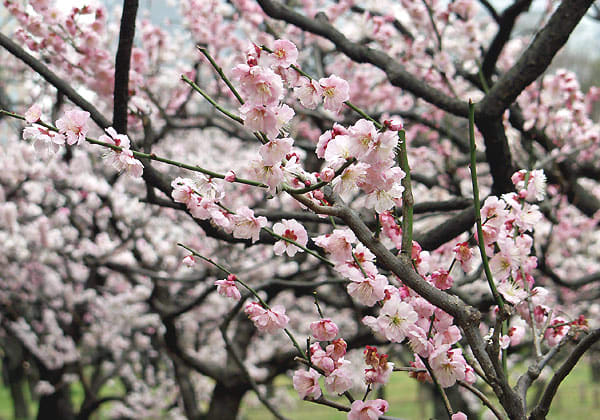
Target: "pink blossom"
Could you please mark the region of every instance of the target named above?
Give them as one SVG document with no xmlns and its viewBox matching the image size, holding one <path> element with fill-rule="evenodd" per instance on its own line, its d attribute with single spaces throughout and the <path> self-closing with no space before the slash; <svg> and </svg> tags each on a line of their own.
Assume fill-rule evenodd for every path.
<svg viewBox="0 0 600 420">
<path fill-rule="evenodd" d="M 275 165 L 281 163 L 282 159 L 292 150 L 293 139 L 289 138 L 276 138 L 271 140 L 267 143 L 259 147 L 259 152 L 265 165 Z"/>
<path fill-rule="evenodd" d="M 289 317 L 285 315 L 285 308 L 281 305 L 275 305 L 270 309 L 265 309 L 257 302 L 248 302 L 246 305 L 244 310 L 259 331 L 272 334 L 286 327 L 289 321 Z"/>
<path fill-rule="evenodd" d="M 383 306 L 378 317 L 367 316 L 363 318 L 363 322 L 376 332 L 384 336 L 387 340 L 399 343 L 403 341 L 419 317 L 410 304 L 401 301 L 397 295 L 393 295 L 387 300 Z"/>
<path fill-rule="evenodd" d="M 259 66 L 249 66 L 244 64 L 240 64 L 233 69 L 233 78 L 239 80 L 241 84 L 241 91 L 247 100 L 246 105 L 261 105 L 267 106 L 272 105 L 276 105 L 283 96 L 283 83 L 281 77 L 271 69 Z"/>
<path fill-rule="evenodd" d="M 403 129 L 403 123 L 401 119 L 397 118 L 392 118 L 384 121 L 384 125 L 388 130 L 395 131 L 399 131 Z"/>
<path fill-rule="evenodd" d="M 352 367 L 350 361 L 344 360 L 341 365 L 331 372 L 325 379 L 325 386 L 329 392 L 337 394 L 341 394 L 345 392 L 349 389 L 354 385 L 353 378 L 353 372 Z"/>
<path fill-rule="evenodd" d="M 274 42 L 272 50 L 273 51 L 270 57 L 272 57 L 275 65 L 281 67 L 286 68 L 295 63 L 298 57 L 298 51 L 295 45 L 291 42 L 287 40 L 283 39 L 279 39 Z"/>
<path fill-rule="evenodd" d="M 374 276 L 369 276 L 365 278 L 361 278 L 358 276 L 353 277 L 347 287 L 348 293 L 359 302 L 367 306 L 372 306 L 377 302 L 383 299 L 385 289 L 388 284 L 387 277 L 378 274 Z"/>
<path fill-rule="evenodd" d="M 388 363 L 388 354 L 379 354 L 376 348 L 371 346 L 366 346 L 365 355 L 365 363 L 371 368 L 365 369 L 365 382 L 368 384 L 386 384 L 388 381 L 393 368 L 393 363 Z"/>
<path fill-rule="evenodd" d="M 531 202 L 544 200 L 546 190 L 546 177 L 542 169 L 529 171 L 523 170 L 516 172 L 512 175 L 511 179 L 518 193 L 520 198 L 524 199 Z"/>
<path fill-rule="evenodd" d="M 333 128 L 324 132 L 319 138 L 316 150 L 317 157 L 321 158 L 325 158 L 325 153 L 329 142 L 339 135 L 348 135 L 348 130 L 344 127 L 337 123 L 334 123 Z"/>
<path fill-rule="evenodd" d="M 320 171 L 320 178 L 322 181 L 329 182 L 335 177 L 335 172 L 332 168 L 328 167 L 327 167 Z"/>
<path fill-rule="evenodd" d="M 193 255 L 189 255 L 185 257 L 184 257 L 182 261 L 182 263 L 188 267 L 193 267 L 196 263 L 195 259 Z"/>
<path fill-rule="evenodd" d="M 71 110 L 66 112 L 64 116 L 56 121 L 56 126 L 59 130 L 60 133 L 65 134 L 66 138 L 67 144 L 71 145 L 76 144 L 81 144 L 85 139 L 88 130 L 87 123 L 90 116 L 90 112 L 79 110 Z"/>
<path fill-rule="evenodd" d="M 327 376 L 336 369 L 336 360 L 333 359 L 330 354 L 323 350 L 318 342 L 311 345 L 310 349 L 311 357 L 311 362 L 316 366 L 324 371 Z"/>
<path fill-rule="evenodd" d="M 59 150 L 60 146 L 64 144 L 66 140 L 64 135 L 55 132 L 38 125 L 33 125 L 35 126 L 25 128 L 22 135 L 23 139 L 31 139 L 33 142 L 33 146 L 38 153 L 46 153 L 51 154 L 55 153 Z"/>
<path fill-rule="evenodd" d="M 227 279 L 214 281 L 217 286 L 217 291 L 220 295 L 231 298 L 237 301 L 241 299 L 241 294 L 235 282 L 237 276 L 230 274 Z"/>
<path fill-rule="evenodd" d="M 240 107 L 240 113 L 245 126 L 252 131 L 260 131 L 266 134 L 268 138 L 275 138 L 278 134 L 278 122 L 276 112 L 276 108 L 273 106 L 268 106 L 260 104 L 255 104 L 251 102 L 248 102 Z"/>
<path fill-rule="evenodd" d="M 544 333 L 544 337 L 550 347 L 555 347 L 568 332 L 570 328 L 569 324 L 565 318 L 559 317 L 555 317 L 551 322 L 549 326 Z"/>
<path fill-rule="evenodd" d="M 37 104 L 33 104 L 26 112 L 24 116 L 25 116 L 25 118 L 26 122 L 31 124 L 36 122 L 40 120 L 42 111 L 40 106 Z"/>
<path fill-rule="evenodd" d="M 133 152 L 129 149 L 123 149 L 122 151 L 118 152 L 112 156 L 112 165 L 116 170 L 121 171 L 126 171 L 127 174 L 133 177 L 141 177 L 143 173 L 144 166 L 139 160 L 134 157 Z"/>
<path fill-rule="evenodd" d="M 273 227 L 273 231 L 278 235 L 293 241 L 305 247 L 308 241 L 308 236 L 304 226 L 295 220 L 290 220 L 282 219 L 281 223 L 276 223 Z M 275 244 L 273 248 L 275 255 L 281 255 L 285 252 L 289 257 L 293 257 L 298 251 L 302 252 L 302 249 L 291 243 L 284 240 L 278 240 Z"/>
<path fill-rule="evenodd" d="M 436 378 L 440 385 L 445 388 L 453 385 L 458 380 L 462 380 L 465 378 L 466 362 L 462 355 L 462 349 L 450 349 L 450 345 L 441 345 L 429 355 L 429 362 Z"/>
<path fill-rule="evenodd" d="M 233 235 L 235 238 L 246 239 L 252 239 L 252 242 L 258 241 L 261 228 L 267 225 L 267 220 L 265 217 L 261 216 L 257 218 L 252 210 L 246 206 L 243 206 L 236 210 L 236 214 L 232 217 L 233 225 Z"/>
<path fill-rule="evenodd" d="M 319 83 L 313 79 L 309 79 L 305 77 L 301 77 L 299 86 L 294 88 L 294 92 L 296 96 L 299 100 L 302 105 L 303 106 L 309 109 L 315 109 L 319 104 L 321 100 L 321 96 L 323 95 L 323 89 Z"/>
<path fill-rule="evenodd" d="M 328 318 L 326 318 L 311 323 L 310 326 L 311 331 L 314 338 L 320 341 L 331 341 L 337 336 L 338 332 L 338 328 L 336 324 Z"/>
<path fill-rule="evenodd" d="M 517 282 L 507 279 L 501 282 L 496 286 L 498 291 L 503 297 L 506 301 L 514 305 L 516 305 L 527 298 L 528 294 L 526 290 L 521 287 Z"/>
<path fill-rule="evenodd" d="M 451 416 L 451 420 L 467 420 L 467 415 L 462 412 L 459 411 Z"/>
<path fill-rule="evenodd" d="M 324 100 L 323 105 L 324 109 L 338 113 L 340 112 L 345 101 L 349 100 L 349 87 L 348 82 L 334 75 L 329 77 L 320 79 L 319 83 L 323 90 L 322 96 Z"/>
<path fill-rule="evenodd" d="M 345 356 L 347 348 L 347 343 L 341 338 L 334 340 L 330 344 L 326 346 L 326 350 L 327 355 L 337 362 L 340 359 Z"/>
<path fill-rule="evenodd" d="M 460 262 L 463 271 L 468 272 L 471 270 L 471 263 L 473 255 L 473 250 L 469 247 L 468 242 L 463 242 L 456 245 L 453 250 L 454 251 L 456 260 Z"/>
<path fill-rule="evenodd" d="M 453 281 L 452 277 L 450 275 L 447 270 L 440 269 L 435 271 L 431 275 L 431 281 L 437 288 L 442 290 L 446 290 L 452 287 Z"/>
<path fill-rule="evenodd" d="M 278 187 L 284 179 L 284 174 L 282 166 L 280 163 L 269 165 L 263 162 L 262 158 L 253 160 L 250 164 L 250 169 L 254 174 L 257 180 L 264 183 L 269 186 L 269 192 L 274 193 Z"/>
<path fill-rule="evenodd" d="M 350 150 L 353 156 L 360 160 L 368 153 L 379 135 L 373 123 L 365 119 L 359 119 L 353 126 L 349 128 Z"/>
<path fill-rule="evenodd" d="M 236 175 L 234 171 L 231 170 L 227 172 L 224 178 L 225 181 L 230 182 L 230 183 L 235 182 L 236 178 Z"/>
<path fill-rule="evenodd" d="M 389 406 L 386 400 L 380 399 L 370 400 L 365 401 L 357 400 L 354 401 L 351 406 L 351 410 L 348 414 L 348 420 L 376 420 L 388 410 Z"/>
<path fill-rule="evenodd" d="M 323 235 L 319 236 L 314 239 L 315 244 L 324 249 L 328 253 L 334 261 L 342 263 L 348 260 L 352 259 L 352 244 L 356 242 L 356 237 L 350 229 L 344 228 L 346 229 L 335 229 L 332 234 Z"/>
<path fill-rule="evenodd" d="M 308 371 L 301 369 L 295 371 L 293 377 L 293 384 L 294 388 L 298 393 L 300 398 L 303 399 L 307 398 L 307 397 L 315 399 L 319 398 L 322 394 L 318 381 L 321 375 L 311 367 Z"/>
<path fill-rule="evenodd" d="M 171 186 L 173 189 L 171 193 L 172 198 L 176 202 L 182 203 L 186 205 L 191 202 L 195 194 L 194 188 L 193 181 L 187 178 L 181 178 L 179 177 L 172 181 Z"/>
</svg>

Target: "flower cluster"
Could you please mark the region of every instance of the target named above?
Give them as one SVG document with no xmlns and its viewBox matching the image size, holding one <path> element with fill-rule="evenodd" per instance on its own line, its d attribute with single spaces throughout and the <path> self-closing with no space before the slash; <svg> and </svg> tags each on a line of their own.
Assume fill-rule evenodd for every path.
<svg viewBox="0 0 600 420">
<path fill-rule="evenodd" d="M 175 202 L 183 203 L 191 214 L 196 218 L 203 220 L 209 220 L 237 239 L 250 239 L 254 242 L 258 240 L 262 228 L 268 223 L 265 217 L 255 217 L 253 211 L 245 206 L 240 207 L 233 214 L 217 204 L 224 198 L 225 193 L 221 185 L 214 182 L 214 179 L 201 174 L 195 180 L 179 177 L 172 181 L 172 197 Z"/>
<path fill-rule="evenodd" d="M 350 159 L 357 159 L 355 163 L 346 168 L 339 177 L 333 180 L 334 191 L 345 198 L 360 189 L 366 194 L 366 206 L 375 209 L 376 213 L 381 213 L 399 204 L 404 190 L 401 181 L 405 175 L 403 171 L 395 165 L 395 150 L 398 144 L 398 133 L 393 130 L 378 131 L 373 123 L 365 119 L 359 119 L 353 126 L 346 128 L 338 124 L 320 136 L 317 146 L 317 156 L 325 159 L 327 167 L 321 172 L 325 174 L 337 170 Z"/>
</svg>

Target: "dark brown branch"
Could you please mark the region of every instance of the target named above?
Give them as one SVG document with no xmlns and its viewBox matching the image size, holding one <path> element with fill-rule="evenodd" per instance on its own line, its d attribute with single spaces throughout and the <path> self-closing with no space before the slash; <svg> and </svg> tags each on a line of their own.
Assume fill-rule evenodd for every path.
<svg viewBox="0 0 600 420">
<path fill-rule="evenodd" d="M 103 116 L 91 103 L 86 100 L 69 84 L 58 76 L 43 63 L 28 53 L 4 34 L 0 33 L 0 45 L 29 66 L 53 86 L 65 95 L 75 104 L 84 110 L 88 111 L 92 119 L 102 128 L 106 128 L 111 125 L 110 121 Z"/>
<path fill-rule="evenodd" d="M 558 51 L 567 41 L 571 33 L 595 0 L 571 0 L 561 2 L 557 9 L 548 22 L 535 37 L 533 41 L 510 70 L 500 77 L 483 100 L 477 107 L 477 111 L 491 117 L 500 117 L 504 111 L 512 104 L 519 94 L 547 68 Z"/>
<path fill-rule="evenodd" d="M 546 387 L 538 404 L 529 416 L 529 420 L 540 420 L 545 419 L 553 399 L 561 383 L 572 370 L 586 351 L 594 344 L 600 340 L 600 329 L 596 329 L 580 341 L 560 367 L 556 372 Z"/>
<path fill-rule="evenodd" d="M 485 55 L 482 65 L 482 72 L 489 85 L 490 79 L 495 69 L 497 60 L 506 44 L 509 40 L 517 19 L 524 11 L 528 10 L 533 0 L 517 0 L 509 7 L 504 11 L 497 21 L 499 26 L 498 32 L 496 34 Z"/>
<path fill-rule="evenodd" d="M 129 75 L 132 47 L 135 34 L 135 24 L 138 7 L 138 0 L 124 0 L 121 21 L 117 54 L 115 64 L 115 76 L 113 98 L 113 127 L 118 133 L 127 134 L 127 108 L 129 96 Z"/>
<path fill-rule="evenodd" d="M 317 14 L 314 19 L 309 18 L 298 13 L 276 1 L 266 0 L 257 0 L 265 13 L 275 19 L 283 20 L 304 30 L 326 38 L 335 44 L 337 49 L 345 54 L 352 60 L 358 63 L 369 63 L 383 70 L 392 84 L 408 91 L 430 103 L 450 113 L 465 117 L 469 114 L 467 103 L 451 97 L 427 84 L 420 79 L 407 72 L 401 65 L 387 54 L 358 43 L 353 42 L 331 25 L 324 14 Z"/>
</svg>

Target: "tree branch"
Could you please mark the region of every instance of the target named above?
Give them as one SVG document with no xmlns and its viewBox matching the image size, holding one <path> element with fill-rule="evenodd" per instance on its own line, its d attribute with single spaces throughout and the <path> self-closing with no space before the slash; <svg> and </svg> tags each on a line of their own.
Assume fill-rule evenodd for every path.
<svg viewBox="0 0 600 420">
<path fill-rule="evenodd" d="M 135 24 L 138 7 L 138 0 L 124 0 L 121 21 L 117 54 L 116 54 L 114 87 L 113 98 L 113 127 L 118 133 L 127 134 L 127 107 L 129 96 L 129 76 L 132 46 L 135 34 Z"/>
<path fill-rule="evenodd" d="M 600 340 L 600 329 L 596 329 L 580 341 L 554 375 L 546 387 L 538 404 L 529 416 L 529 420 L 540 420 L 545 419 L 553 399 L 561 383 L 572 370 L 586 351 L 595 343 Z"/>
<path fill-rule="evenodd" d="M 571 33 L 595 0 L 571 0 L 562 2 L 542 30 L 537 34 L 532 42 L 512 68 L 500 77 L 483 100 L 478 105 L 478 112 L 491 117 L 500 117 L 504 111 L 512 104 L 519 94 L 547 68 L 558 51 L 567 41 Z"/>
<path fill-rule="evenodd" d="M 314 34 L 322 36 L 335 44 L 337 49 L 345 54 L 352 60 L 358 63 L 369 63 L 383 70 L 392 84 L 410 92 L 430 103 L 450 113 L 464 117 L 468 116 L 468 107 L 465 102 L 455 99 L 428 85 L 420 79 L 407 72 L 399 63 L 383 52 L 351 41 L 334 27 L 329 22 L 324 14 L 317 14 L 314 19 L 309 18 L 298 13 L 283 4 L 269 0 L 257 0 L 264 12 L 272 18 L 282 20 Z"/>
</svg>

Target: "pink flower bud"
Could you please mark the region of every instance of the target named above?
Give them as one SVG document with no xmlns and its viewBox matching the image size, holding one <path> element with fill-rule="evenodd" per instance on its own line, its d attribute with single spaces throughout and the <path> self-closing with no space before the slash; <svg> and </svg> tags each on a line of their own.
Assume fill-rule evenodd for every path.
<svg viewBox="0 0 600 420">
<path fill-rule="evenodd" d="M 231 170 L 227 172 L 225 177 L 224 180 L 228 182 L 234 182 L 236 179 L 236 174 L 232 171 Z"/>
<path fill-rule="evenodd" d="M 195 259 L 194 259 L 193 255 L 189 255 L 185 257 L 184 257 L 182 261 L 182 263 L 188 267 L 193 267 L 196 263 Z"/>
<path fill-rule="evenodd" d="M 338 327 L 334 322 L 329 319 L 321 319 L 321 320 L 310 323 L 310 328 L 313 335 L 317 340 L 322 341 L 328 341 L 332 340 L 337 336 L 338 332 Z"/>
<path fill-rule="evenodd" d="M 321 171 L 321 180 L 322 180 L 326 182 L 330 182 L 334 178 L 335 174 L 335 172 L 332 168 L 328 167 Z"/>
</svg>

